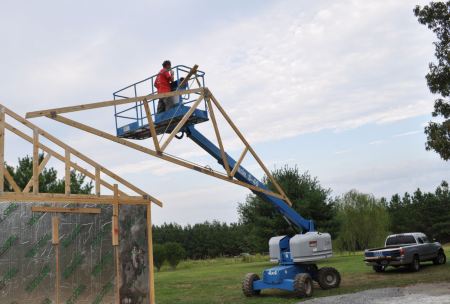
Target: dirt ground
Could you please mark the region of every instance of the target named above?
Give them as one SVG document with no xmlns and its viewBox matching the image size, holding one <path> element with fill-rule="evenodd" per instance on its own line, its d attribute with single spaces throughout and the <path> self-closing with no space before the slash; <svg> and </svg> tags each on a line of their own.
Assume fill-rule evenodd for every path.
<svg viewBox="0 0 450 304">
<path fill-rule="evenodd" d="M 313 304 L 416 304 L 450 304 L 450 283 L 438 283 L 436 284 L 420 284 L 397 288 L 385 288 L 368 290 L 351 294 L 342 295 L 322 298 L 318 298 L 302 302 L 302 303 Z"/>
</svg>

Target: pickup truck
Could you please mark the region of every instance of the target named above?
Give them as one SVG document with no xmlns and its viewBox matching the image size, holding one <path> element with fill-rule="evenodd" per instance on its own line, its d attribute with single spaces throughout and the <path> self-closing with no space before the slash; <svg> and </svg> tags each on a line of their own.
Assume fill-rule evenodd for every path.
<svg viewBox="0 0 450 304">
<path fill-rule="evenodd" d="M 446 264 L 446 257 L 443 249 L 440 243 L 436 242 L 430 242 L 427 236 L 422 233 L 405 233 L 403 234 L 398 234 L 390 235 L 386 238 L 385 247 L 370 249 L 365 250 L 364 256 L 364 260 L 368 266 L 372 266 L 374 271 L 379 272 L 384 272 L 387 267 L 390 266 L 396 267 L 405 266 L 409 267 L 411 271 L 419 271 L 421 262 L 430 261 L 437 265 Z"/>
</svg>

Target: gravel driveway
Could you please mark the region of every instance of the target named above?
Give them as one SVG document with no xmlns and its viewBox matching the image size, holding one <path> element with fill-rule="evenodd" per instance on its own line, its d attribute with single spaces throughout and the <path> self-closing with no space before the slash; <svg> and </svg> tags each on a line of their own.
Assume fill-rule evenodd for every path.
<svg viewBox="0 0 450 304">
<path fill-rule="evenodd" d="M 421 304 L 450 304 L 450 283 L 438 283 L 436 284 L 420 284 L 397 288 L 390 288 L 374 289 L 350 294 L 313 299 L 301 302 L 301 303 L 312 304 L 412 304 L 416 303 Z"/>
</svg>

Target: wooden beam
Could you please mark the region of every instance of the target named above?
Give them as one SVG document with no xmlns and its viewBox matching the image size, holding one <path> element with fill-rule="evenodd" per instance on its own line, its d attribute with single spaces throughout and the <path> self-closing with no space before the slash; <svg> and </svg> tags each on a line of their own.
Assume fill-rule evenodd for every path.
<svg viewBox="0 0 450 304">
<path fill-rule="evenodd" d="M 56 213 L 66 213 L 87 214 L 100 214 L 102 209 L 98 208 L 66 208 L 52 207 L 48 207 L 32 206 L 31 210 L 34 212 Z"/>
<path fill-rule="evenodd" d="M 148 252 L 149 274 L 149 284 L 150 304 L 155 304 L 155 295 L 154 274 L 154 268 L 153 247 L 152 228 L 151 209 L 151 205 L 150 203 L 147 207 L 147 228 L 148 248 Z"/>
<path fill-rule="evenodd" d="M 81 194 L 72 194 L 68 196 L 64 194 L 59 194 L 41 193 L 37 194 L 27 193 L 4 192 L 0 197 L 0 202 L 12 201 L 21 203 L 30 202 L 62 203 L 93 204 L 113 204 L 114 197 L 110 195 L 103 195 L 99 197 L 95 195 Z M 145 205 L 149 203 L 151 199 L 146 199 L 139 196 L 124 196 L 126 197 L 121 197 L 120 204 L 125 205 Z"/>
<path fill-rule="evenodd" d="M 6 167 L 5 165 L 4 168 L 4 175 L 9 184 L 11 185 L 14 191 L 20 193 L 21 191 L 20 187 L 17 184 L 14 179 L 9 172 Z"/>
<path fill-rule="evenodd" d="M 70 195 L 71 191 L 71 164 L 70 151 L 67 149 L 65 149 L 65 179 L 64 177 L 65 185 L 65 193 L 66 195 Z"/>
<path fill-rule="evenodd" d="M 114 247 L 115 254 L 116 272 L 116 282 L 115 286 L 116 298 L 116 303 L 120 303 L 120 295 L 121 279 L 120 254 L 119 239 L 120 235 L 119 228 L 120 227 L 119 222 L 119 204 L 118 185 L 114 184 L 113 214 L 112 219 L 112 244 Z"/>
<path fill-rule="evenodd" d="M 0 106 L 0 193 L 4 193 L 4 171 L 6 171 L 5 167 L 4 166 L 5 162 L 4 159 L 5 135 L 5 108 L 2 106 Z"/>
<path fill-rule="evenodd" d="M 121 105 L 130 103 L 134 103 L 146 99 L 150 101 L 153 100 L 167 97 L 176 96 L 194 93 L 199 93 L 203 92 L 204 88 L 197 88 L 195 89 L 185 90 L 179 91 L 175 91 L 164 93 L 141 96 L 136 97 L 117 100 L 111 100 L 105 101 L 72 106 L 57 108 L 29 112 L 26 114 L 26 118 L 32 118 L 44 116 L 48 116 L 65 113 L 81 111 L 113 106 Z"/>
<path fill-rule="evenodd" d="M 199 66 L 196 63 L 190 70 L 189 72 L 182 82 L 178 85 L 177 90 L 180 88 L 184 87 L 185 85 L 190 79 L 194 74 L 195 76 Z M 200 87 L 200 84 L 199 85 Z"/>
<path fill-rule="evenodd" d="M 292 203 L 278 183 L 273 177 L 269 170 L 265 166 L 264 164 L 242 134 L 231 119 L 211 92 L 207 91 L 216 106 L 232 128 L 244 144 L 246 145 L 250 152 L 254 157 L 268 177 L 272 182 L 278 191 L 282 198 L 287 204 L 292 206 Z"/>
<path fill-rule="evenodd" d="M 33 129 L 33 193 L 38 195 L 39 191 L 39 141 L 39 134 L 37 129 Z"/>
<path fill-rule="evenodd" d="M 239 168 L 242 162 L 245 157 L 245 156 L 248 151 L 248 147 L 246 145 L 238 160 L 233 168 L 232 173 L 231 171 L 231 175 L 233 178 Z"/>
<path fill-rule="evenodd" d="M 56 259 L 55 264 L 56 262 L 55 269 L 56 274 L 55 283 L 55 293 L 56 303 L 58 304 L 60 303 L 59 296 L 60 298 L 59 292 L 60 294 L 60 284 L 59 253 L 59 217 L 57 216 L 53 216 L 52 219 L 52 244 L 54 245 L 55 249 L 55 255 Z"/>
<path fill-rule="evenodd" d="M 154 145 L 154 147 L 157 152 L 161 152 L 161 150 L 158 139 L 156 131 L 152 117 L 149 105 L 147 100 L 145 99 L 143 103 L 146 114 L 150 132 Z"/>
<path fill-rule="evenodd" d="M 188 162 L 175 157 L 170 156 L 163 153 L 158 153 L 155 151 L 132 142 L 118 137 L 94 128 L 59 115 L 52 118 L 52 119 L 95 135 L 109 140 L 147 154 L 173 163 L 202 173 L 211 176 L 227 181 L 231 183 L 245 187 L 249 189 L 261 192 L 282 199 L 284 198 L 276 193 L 253 185 L 229 178 L 228 176 L 203 167 L 199 165 Z"/>
<path fill-rule="evenodd" d="M 202 93 L 199 98 L 195 101 L 189 110 L 178 123 L 176 127 L 175 127 L 161 147 L 161 151 L 164 151 L 174 137 L 184 125 L 195 110 L 198 106 L 204 97 Z"/>
<path fill-rule="evenodd" d="M 207 104 L 209 109 L 210 115 L 214 129 L 219 146 L 221 154 L 221 156 L 226 172 L 229 177 L 232 177 L 226 154 L 224 150 L 224 148 L 220 133 L 217 122 L 215 117 L 213 108 L 211 102 L 209 98 L 206 98 Z"/>
<path fill-rule="evenodd" d="M 6 114 L 10 116 L 19 122 L 26 126 L 30 128 L 39 130 L 39 134 L 43 136 L 57 145 L 64 149 L 69 149 L 72 155 L 76 156 L 90 165 L 94 167 L 99 167 L 102 172 L 123 185 L 146 198 L 149 198 L 154 203 L 161 207 L 163 205 L 161 201 L 140 189 L 127 181 L 88 157 L 63 142 L 57 138 L 46 132 L 38 127 L 27 120 L 18 115 L 9 109 L 5 108 Z"/>
<path fill-rule="evenodd" d="M 49 160 L 50 160 L 51 156 L 50 154 L 47 154 L 39 165 L 38 170 L 39 174 L 42 172 Z M 28 193 L 33 185 L 33 177 L 32 177 L 27 184 L 23 190 L 24 193 Z M 33 140 L 30 137 L 31 141 Z"/>
<path fill-rule="evenodd" d="M 100 196 L 101 194 L 101 173 L 100 168 L 96 167 L 95 167 L 95 191 L 97 196 Z"/>
</svg>

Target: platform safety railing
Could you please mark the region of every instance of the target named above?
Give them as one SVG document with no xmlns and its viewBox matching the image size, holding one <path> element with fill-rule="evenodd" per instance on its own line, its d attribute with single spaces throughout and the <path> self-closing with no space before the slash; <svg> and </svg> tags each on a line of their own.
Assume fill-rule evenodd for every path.
<svg viewBox="0 0 450 304">
<path fill-rule="evenodd" d="M 137 123 L 139 127 L 147 124 L 147 119 L 142 101 L 138 101 L 130 106 L 129 104 L 122 106 L 114 106 L 115 123 L 116 129 L 133 123 Z M 113 93 L 114 100 L 149 95 L 153 95 L 157 94 L 157 90 L 154 84 L 158 73 L 149 77 L 125 87 Z M 196 74 L 191 77 L 184 89 L 192 89 L 205 87 L 205 72 L 197 70 Z M 170 69 L 174 72 L 174 80 L 180 83 L 182 78 L 187 76 L 191 69 L 190 67 L 183 65 L 177 65 Z M 188 105 L 193 102 L 198 98 L 198 93 L 182 95 L 179 95 L 176 106 L 183 105 Z M 153 120 L 154 122 L 157 112 L 157 104 L 160 100 L 156 99 L 149 102 Z M 201 108 L 199 105 L 200 110 L 203 106 L 203 111 L 207 111 L 206 101 Z"/>
</svg>

